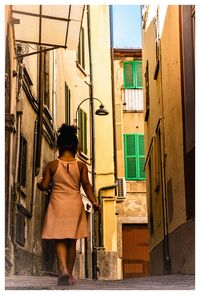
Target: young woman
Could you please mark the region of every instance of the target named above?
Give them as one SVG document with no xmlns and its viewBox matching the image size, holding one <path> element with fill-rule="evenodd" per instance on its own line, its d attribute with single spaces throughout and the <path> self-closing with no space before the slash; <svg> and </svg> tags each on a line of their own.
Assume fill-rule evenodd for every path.
<svg viewBox="0 0 200 295">
<path fill-rule="evenodd" d="M 38 188 L 43 191 L 48 190 L 50 184 L 52 181 L 53 187 L 50 200 L 44 222 L 42 237 L 44 239 L 51 239 L 55 240 L 56 253 L 59 265 L 60 271 L 58 282 L 59 285 L 70 284 L 74 284 L 77 280 L 73 275 L 73 269 L 76 256 L 76 240 L 88 236 L 86 215 L 80 191 L 81 184 L 88 198 L 93 206 L 94 210 L 99 210 L 99 206 L 96 199 L 93 194 L 92 188 L 88 178 L 88 170 L 86 165 L 80 161 L 76 160 L 75 156 L 77 152 L 78 143 L 77 134 L 76 136 L 77 130 L 74 126 L 68 126 L 64 123 L 58 131 L 59 135 L 58 134 L 57 144 L 59 152 L 59 158 L 48 163 L 45 169 L 42 180 L 37 185 Z"/>
</svg>

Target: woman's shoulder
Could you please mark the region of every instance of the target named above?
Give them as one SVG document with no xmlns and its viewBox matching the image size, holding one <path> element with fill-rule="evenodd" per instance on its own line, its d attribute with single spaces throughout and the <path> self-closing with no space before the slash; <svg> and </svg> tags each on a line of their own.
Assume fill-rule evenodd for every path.
<svg viewBox="0 0 200 295">
<path fill-rule="evenodd" d="M 87 170 L 87 166 L 84 162 L 77 160 L 77 164 L 79 168 L 80 172 L 83 168 L 86 168 Z"/>
<path fill-rule="evenodd" d="M 53 174 L 54 174 L 57 169 L 58 165 L 58 161 L 59 162 L 56 158 L 56 160 L 53 160 L 48 163 L 47 166 L 50 170 L 52 175 Z"/>
</svg>

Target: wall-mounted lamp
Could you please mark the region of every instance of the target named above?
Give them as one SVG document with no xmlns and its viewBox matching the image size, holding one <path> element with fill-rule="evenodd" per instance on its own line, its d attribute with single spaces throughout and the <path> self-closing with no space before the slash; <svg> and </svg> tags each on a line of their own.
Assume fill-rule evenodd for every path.
<svg viewBox="0 0 200 295">
<path fill-rule="evenodd" d="M 85 102 L 87 100 L 96 100 L 100 102 L 99 108 L 96 110 L 95 114 L 100 116 L 104 116 L 109 114 L 109 112 L 105 109 L 103 104 L 101 100 L 97 98 L 87 98 L 82 101 L 81 102 L 78 106 L 76 110 L 76 114 L 75 118 L 76 124 L 77 125 L 78 118 L 77 120 L 77 118 L 78 112 L 80 108 L 80 107 L 84 101 Z"/>
</svg>

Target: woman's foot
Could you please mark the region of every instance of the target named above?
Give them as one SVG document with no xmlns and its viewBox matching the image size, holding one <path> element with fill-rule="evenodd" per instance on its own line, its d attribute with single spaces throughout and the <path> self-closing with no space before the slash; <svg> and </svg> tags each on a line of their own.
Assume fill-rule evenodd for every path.
<svg viewBox="0 0 200 295">
<path fill-rule="evenodd" d="M 71 285 L 75 284 L 77 281 L 77 279 L 72 275 L 70 276 L 69 276 L 68 280 L 68 284 Z"/>
<path fill-rule="evenodd" d="M 61 273 L 58 278 L 58 283 L 56 284 L 61 286 L 66 285 L 68 285 L 69 284 L 68 279 L 69 281 L 69 277 L 68 273 Z"/>
</svg>

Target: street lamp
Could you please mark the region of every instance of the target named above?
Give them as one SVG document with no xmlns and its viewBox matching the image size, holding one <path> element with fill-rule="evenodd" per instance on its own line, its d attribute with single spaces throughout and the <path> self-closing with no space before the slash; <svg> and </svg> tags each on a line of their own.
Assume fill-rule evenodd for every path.
<svg viewBox="0 0 200 295">
<path fill-rule="evenodd" d="M 91 100 L 96 100 L 100 102 L 99 108 L 96 110 L 95 114 L 100 116 L 104 116 L 109 114 L 109 112 L 105 109 L 103 104 L 101 100 L 97 98 L 87 98 L 82 101 L 81 102 L 78 106 L 76 110 L 76 114 L 75 118 L 76 124 L 77 125 L 78 118 L 77 120 L 77 118 L 78 112 L 80 108 L 80 107 L 84 101 L 85 102 L 87 100 L 93 101 Z"/>
</svg>

